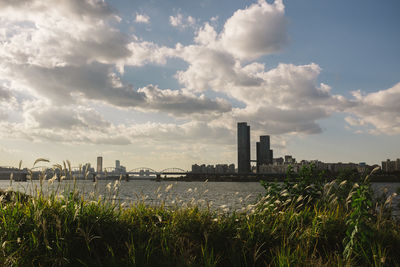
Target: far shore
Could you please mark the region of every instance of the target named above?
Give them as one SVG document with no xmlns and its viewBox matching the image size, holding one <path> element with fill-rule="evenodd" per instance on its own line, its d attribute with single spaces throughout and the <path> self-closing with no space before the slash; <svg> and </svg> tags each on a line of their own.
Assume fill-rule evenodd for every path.
<svg viewBox="0 0 400 267">
<path fill-rule="evenodd" d="M 287 175 L 285 174 L 257 174 L 253 173 L 247 174 L 203 174 L 189 173 L 184 176 L 162 176 L 158 178 L 154 176 L 146 177 L 130 176 L 128 180 L 124 175 L 110 175 L 106 177 L 97 178 L 100 180 L 116 180 L 122 178 L 121 180 L 126 181 L 145 180 L 156 181 L 160 182 L 165 181 L 169 182 L 171 181 L 194 182 L 206 182 L 204 181 L 213 182 L 258 182 L 262 181 L 271 182 L 283 182 Z M 400 183 L 400 175 L 396 174 L 375 174 L 370 176 L 370 182 L 375 183 Z M 0 180 L 10 180 L 10 174 L 2 173 L 0 176 Z M 13 181 L 19 181 L 24 182 L 25 180 L 14 174 L 14 177 Z M 327 176 L 328 181 L 332 181 L 338 177 L 334 174 L 331 176 Z M 86 180 L 85 177 L 75 176 L 75 179 L 80 180 Z M 39 175 L 34 174 L 32 180 L 39 180 Z M 94 180 L 92 175 L 92 177 L 86 179 L 87 180 Z M 68 177 L 64 180 L 74 180 Z"/>
</svg>

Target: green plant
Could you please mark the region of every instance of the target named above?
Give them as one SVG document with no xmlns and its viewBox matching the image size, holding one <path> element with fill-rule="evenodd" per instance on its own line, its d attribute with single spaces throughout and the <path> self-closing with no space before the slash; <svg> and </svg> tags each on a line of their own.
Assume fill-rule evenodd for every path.
<svg viewBox="0 0 400 267">
<path fill-rule="evenodd" d="M 101 198 L 86 198 L 76 188 L 63 194 L 59 190 L 57 195 L 51 191 L 29 196 L 14 192 L 0 192 L 0 265 L 5 266 L 189 266 L 349 266 L 353 265 L 396 266 L 400 261 L 400 225 L 393 217 L 377 216 L 371 191 L 368 182 L 356 185 L 347 181 L 315 182 L 314 178 L 325 181 L 327 177 L 314 177 L 320 175 L 308 170 L 300 174 L 301 179 L 294 174 L 288 182 L 267 187 L 269 193 L 254 205 L 250 205 L 241 212 L 222 213 L 193 205 L 184 207 L 157 205 L 149 206 L 140 201 L 124 208 L 111 197 Z M 352 184 L 346 203 L 338 200 L 338 196 L 346 193 L 348 184 Z M 307 199 L 306 192 L 314 193 L 321 198 Z"/>
<path fill-rule="evenodd" d="M 356 182 L 353 187 L 354 191 L 349 196 L 349 200 L 351 205 L 350 213 L 346 222 L 347 228 L 346 233 L 346 237 L 343 242 L 345 246 L 343 253 L 345 259 L 349 259 L 353 257 L 360 261 L 371 263 L 370 259 L 372 254 L 371 247 L 374 235 L 372 227 L 373 222 L 376 221 L 376 212 L 373 207 L 373 201 L 372 197 L 373 193 L 370 185 L 369 178 L 377 169 L 374 169 L 371 174 L 366 176 L 363 182 L 359 186 Z"/>
<path fill-rule="evenodd" d="M 371 223 L 374 218 L 372 213 L 373 205 L 372 207 L 371 189 L 369 183 L 364 183 L 357 187 L 351 197 L 351 211 L 348 219 L 346 223 L 347 227 L 346 233 L 344 253 L 344 258 L 349 259 L 353 256 L 366 259 L 371 254 L 369 246 L 372 240 L 372 232 Z"/>
<path fill-rule="evenodd" d="M 283 183 L 269 182 L 261 181 L 262 186 L 266 189 L 266 194 L 268 198 L 267 204 L 271 207 L 277 208 L 292 205 L 300 207 L 306 204 L 310 204 L 317 203 L 323 194 L 324 184 L 325 179 L 324 176 L 324 172 L 317 172 L 314 165 L 310 164 L 302 167 L 297 174 L 293 172 L 293 168 L 289 165 L 286 177 Z"/>
</svg>

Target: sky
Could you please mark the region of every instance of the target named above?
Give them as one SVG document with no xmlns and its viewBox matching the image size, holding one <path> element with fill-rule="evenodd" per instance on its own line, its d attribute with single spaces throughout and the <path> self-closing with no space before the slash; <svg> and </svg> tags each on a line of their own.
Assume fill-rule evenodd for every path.
<svg viewBox="0 0 400 267">
<path fill-rule="evenodd" d="M 298 160 L 320 160 L 326 162 L 364 162 L 371 164 L 400 157 L 400 15 L 400 2 L 396 0 L 377 1 L 367 0 L 285 0 L 266 1 L 232 0 L 153 0 L 149 1 L 121 0 L 106 1 L 96 0 L 0 0 L 0 166 L 18 166 L 20 159 L 24 167 L 31 167 L 37 158 L 48 158 L 53 165 L 69 159 L 73 166 L 88 163 L 95 164 L 97 156 L 103 156 L 105 167 L 115 166 L 116 158 L 129 170 L 144 166 L 159 170 L 174 167 L 189 170 L 192 164 L 237 163 L 236 142 L 237 122 L 247 121 L 251 128 L 252 158 L 255 158 L 255 143 L 260 135 L 270 135 L 275 157 L 291 154 Z"/>
</svg>

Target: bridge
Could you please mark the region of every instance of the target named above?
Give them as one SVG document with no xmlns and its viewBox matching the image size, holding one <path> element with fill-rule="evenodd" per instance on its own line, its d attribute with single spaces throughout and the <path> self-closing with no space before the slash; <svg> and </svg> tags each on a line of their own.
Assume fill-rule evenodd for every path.
<svg viewBox="0 0 400 267">
<path fill-rule="evenodd" d="M 132 169 L 128 171 L 122 171 L 113 167 L 107 167 L 103 168 L 104 172 L 100 173 L 95 172 L 91 174 L 94 176 L 96 176 L 100 179 L 117 179 L 122 176 L 124 180 L 135 179 L 154 179 L 156 178 L 161 180 L 161 176 L 180 176 L 187 175 L 189 172 L 177 167 L 168 168 L 158 171 L 148 167 L 140 167 Z"/>
<path fill-rule="evenodd" d="M 146 167 L 140 167 L 132 169 L 128 171 L 124 171 L 113 167 L 105 167 L 102 173 L 92 172 L 94 171 L 89 172 L 88 179 L 94 179 L 96 176 L 100 179 L 106 178 L 117 179 L 122 175 L 125 180 L 134 179 L 155 179 L 153 178 L 161 179 L 161 176 L 165 177 L 168 176 L 183 176 L 188 174 L 189 172 L 180 168 L 174 167 L 170 168 L 166 168 L 158 171 L 152 168 Z M 36 166 L 30 169 L 24 169 L 24 170 L 9 166 L 0 166 L 0 179 L 9 179 L 12 172 L 14 175 L 14 179 L 21 175 L 25 175 L 25 180 L 27 174 L 31 173 L 33 179 L 37 179 L 38 175 L 44 172 L 47 178 L 52 177 L 55 173 L 58 175 L 65 175 L 67 179 L 71 179 L 70 174 L 77 179 L 83 179 L 85 176 L 85 166 L 71 167 L 66 169 L 58 170 L 54 167 L 44 166 Z"/>
<path fill-rule="evenodd" d="M 139 167 L 126 172 L 126 174 L 131 175 L 138 175 L 136 174 L 143 175 L 158 175 L 156 174 L 165 175 L 180 175 L 185 174 L 188 172 L 180 168 L 167 168 L 160 171 L 157 171 L 153 169 L 146 167 Z"/>
<path fill-rule="evenodd" d="M 155 170 L 151 168 L 145 167 L 139 167 L 126 172 L 125 174 L 127 178 L 138 179 L 152 179 L 154 178 L 161 179 L 161 176 L 173 176 L 178 175 L 183 176 L 181 175 L 186 175 L 188 172 L 180 168 L 172 167 L 174 168 L 168 168 L 158 171 Z"/>
<path fill-rule="evenodd" d="M 101 179 L 104 178 L 118 178 L 122 175 L 126 179 L 132 178 L 141 179 L 153 179 L 157 177 L 166 176 L 185 175 L 189 172 L 180 168 L 172 167 L 173 168 L 168 168 L 158 171 L 148 167 L 140 167 L 132 169 L 128 171 L 121 170 L 114 167 L 104 167 L 103 172 L 99 173 L 91 171 L 89 174 L 90 177 L 94 177 L 96 176 Z M 72 175 L 74 175 L 79 179 L 83 177 L 85 173 L 84 167 L 71 167 L 71 171 Z M 45 168 L 39 167 L 34 169 L 37 171 L 46 171 Z M 47 172 L 52 171 L 51 169 L 48 169 Z M 69 172 L 69 170 L 66 171 Z"/>
<path fill-rule="evenodd" d="M 113 180 L 121 178 L 126 181 L 133 180 L 155 180 L 160 181 L 164 178 L 171 181 L 173 180 L 180 181 L 202 181 L 206 180 L 213 181 L 257 181 L 261 179 L 270 181 L 274 181 L 278 178 L 282 180 L 286 174 L 255 174 L 257 173 L 240 174 L 232 172 L 230 173 L 221 173 L 217 172 L 205 173 L 189 172 L 177 167 L 163 169 L 159 171 L 146 167 L 140 167 L 132 169 L 128 171 L 122 171 L 113 167 L 106 167 L 102 173 L 97 173 L 93 171 L 93 169 L 88 172 L 82 166 L 66 168 L 61 169 L 56 166 L 51 167 L 39 166 L 29 169 L 20 169 L 7 166 L 0 167 L 0 180 L 8 180 L 12 177 L 13 181 L 26 181 L 29 176 L 36 181 L 44 172 L 46 180 L 52 177 L 56 174 L 60 179 L 63 174 L 66 180 L 76 179 L 81 180 L 86 179 L 96 181 L 97 179 L 102 180 Z"/>
</svg>

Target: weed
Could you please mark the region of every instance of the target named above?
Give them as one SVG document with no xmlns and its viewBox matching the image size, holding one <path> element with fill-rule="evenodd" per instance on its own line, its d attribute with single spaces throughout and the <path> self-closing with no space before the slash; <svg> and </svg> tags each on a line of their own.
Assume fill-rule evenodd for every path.
<svg viewBox="0 0 400 267">
<path fill-rule="evenodd" d="M 47 182 L 57 176 L 44 177 L 38 189 L 31 181 L 32 188 L 37 189 L 36 193 L 28 195 L 15 192 L 0 192 L 0 265 L 7 266 L 195 266 L 346 266 L 354 265 L 395 266 L 400 263 L 400 224 L 391 216 L 379 215 L 368 181 L 358 183 L 345 179 L 330 181 L 326 176 L 316 173 L 312 167 L 307 167 L 296 176 L 292 172 L 283 184 L 265 183 L 266 195 L 256 203 L 249 205 L 242 210 L 228 213 L 216 211 L 193 204 L 184 206 L 148 205 L 141 201 L 126 206 L 116 201 L 120 181 L 113 182 L 101 198 L 88 195 L 85 190 L 78 191 L 76 184 L 68 190 L 52 187 L 54 182 Z M 69 162 L 56 166 L 56 175 L 69 176 Z M 387 200 L 383 204 L 390 206 L 391 200 Z M 167 186 L 163 192 L 171 190 L 171 186 Z"/>
</svg>

